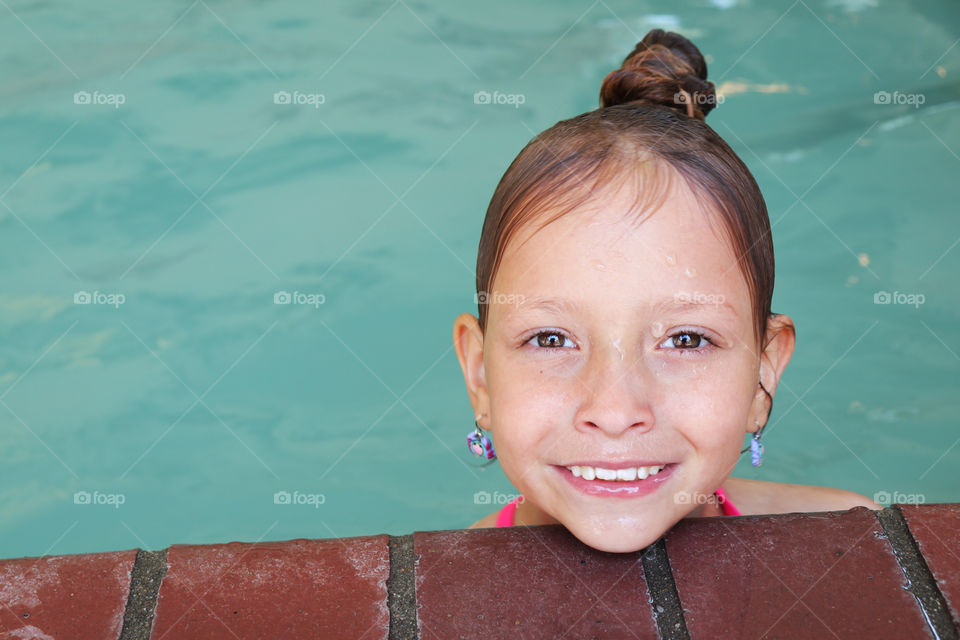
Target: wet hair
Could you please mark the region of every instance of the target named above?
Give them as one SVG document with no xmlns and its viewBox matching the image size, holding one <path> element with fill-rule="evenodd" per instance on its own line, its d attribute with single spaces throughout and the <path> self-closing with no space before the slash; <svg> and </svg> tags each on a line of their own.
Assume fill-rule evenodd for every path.
<svg viewBox="0 0 960 640">
<path fill-rule="evenodd" d="M 682 177 L 699 201 L 711 228 L 730 243 L 750 293 L 756 342 L 762 346 L 774 288 L 774 255 L 767 209 L 757 183 L 743 161 L 703 119 L 718 104 L 714 84 L 707 80 L 707 65 L 696 45 L 677 33 L 652 29 L 624 60 L 620 68 L 607 74 L 600 89 L 600 108 L 557 123 L 532 139 L 512 162 L 500 180 L 486 212 L 479 245 L 476 275 L 480 329 L 485 331 L 492 284 L 508 244 L 520 229 L 537 218 L 541 222 L 534 232 L 595 198 L 605 187 L 633 181 L 637 197 L 630 212 L 659 209 L 672 181 Z"/>
</svg>

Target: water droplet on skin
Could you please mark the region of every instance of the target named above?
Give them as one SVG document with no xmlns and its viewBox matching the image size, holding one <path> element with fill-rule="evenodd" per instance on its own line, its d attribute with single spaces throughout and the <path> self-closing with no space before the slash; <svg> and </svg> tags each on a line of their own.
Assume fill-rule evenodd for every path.
<svg viewBox="0 0 960 640">
<path fill-rule="evenodd" d="M 605 265 L 601 262 L 598 260 L 594 260 L 593 263 L 594 267 L 598 270 L 605 270 Z"/>
<path fill-rule="evenodd" d="M 664 331 L 663 324 L 659 322 L 654 322 L 651 328 L 652 334 L 654 338 L 659 338 L 664 335 Z"/>
<path fill-rule="evenodd" d="M 620 359 L 623 360 L 625 355 L 623 351 L 620 346 L 620 344 L 621 338 L 617 338 L 619 339 L 614 340 L 612 344 L 620 356 Z"/>
<path fill-rule="evenodd" d="M 676 264 L 676 258 L 674 254 L 666 254 L 665 257 L 667 264 L 672 266 Z"/>
<path fill-rule="evenodd" d="M 692 267 L 687 267 L 685 270 L 685 275 L 690 278 L 692 278 L 696 276 L 696 269 Z"/>
</svg>

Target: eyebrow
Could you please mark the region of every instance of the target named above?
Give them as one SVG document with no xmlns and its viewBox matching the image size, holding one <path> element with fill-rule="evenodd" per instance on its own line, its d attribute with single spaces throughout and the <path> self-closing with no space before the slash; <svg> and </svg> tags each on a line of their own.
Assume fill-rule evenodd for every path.
<svg viewBox="0 0 960 640">
<path fill-rule="evenodd" d="M 504 305 L 508 315 L 514 315 L 526 311 L 543 310 L 558 313 L 582 311 L 583 307 L 579 302 L 563 298 L 549 298 L 536 296 L 523 299 L 523 303 Z M 715 307 L 719 309 L 724 309 L 736 317 L 739 315 L 733 305 L 724 299 L 723 302 L 709 302 L 710 297 L 706 294 L 696 294 L 705 300 L 684 300 L 677 297 L 664 298 L 652 305 L 652 309 L 656 314 L 675 309 L 694 310 Z"/>
</svg>

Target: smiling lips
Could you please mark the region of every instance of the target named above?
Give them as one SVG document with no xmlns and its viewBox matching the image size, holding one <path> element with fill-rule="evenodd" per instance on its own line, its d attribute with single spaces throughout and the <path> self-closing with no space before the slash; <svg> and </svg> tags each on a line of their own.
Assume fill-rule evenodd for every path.
<svg viewBox="0 0 960 640">
<path fill-rule="evenodd" d="M 656 475 L 667 465 L 662 465 L 632 466 L 614 469 L 597 466 L 585 465 L 575 465 L 567 467 L 575 477 L 581 477 L 586 480 L 592 480 L 596 479 L 614 481 L 634 481 L 638 479 L 643 480 L 649 476 Z"/>
<path fill-rule="evenodd" d="M 635 465 L 632 461 L 627 463 L 604 463 L 608 466 L 585 464 L 565 466 L 554 466 L 574 488 L 587 495 L 605 497 L 639 497 L 653 492 L 674 473 L 677 463 L 650 464 L 645 461 Z"/>
</svg>

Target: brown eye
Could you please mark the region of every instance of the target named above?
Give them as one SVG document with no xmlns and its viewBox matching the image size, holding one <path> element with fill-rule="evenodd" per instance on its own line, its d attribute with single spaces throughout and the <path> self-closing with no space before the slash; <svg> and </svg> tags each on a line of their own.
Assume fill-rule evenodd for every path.
<svg viewBox="0 0 960 640">
<path fill-rule="evenodd" d="M 688 332 L 673 335 L 675 346 L 682 348 L 695 348 L 700 346 L 702 335 Z"/>
<path fill-rule="evenodd" d="M 547 348 L 562 346 L 563 342 L 563 338 L 559 334 L 553 333 L 545 333 L 541 334 L 538 334 L 537 338 L 539 346 Z"/>
<path fill-rule="evenodd" d="M 561 333 L 554 331 L 547 331 L 536 334 L 529 342 L 535 340 L 538 347 L 549 349 L 558 349 L 564 347 L 565 343 L 568 339 Z"/>
<path fill-rule="evenodd" d="M 704 334 L 690 330 L 685 330 L 671 335 L 663 344 L 672 349 L 697 353 L 704 351 L 715 344 Z"/>
</svg>

